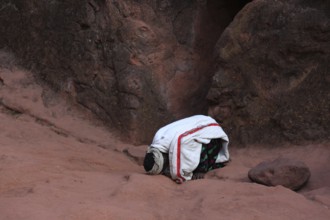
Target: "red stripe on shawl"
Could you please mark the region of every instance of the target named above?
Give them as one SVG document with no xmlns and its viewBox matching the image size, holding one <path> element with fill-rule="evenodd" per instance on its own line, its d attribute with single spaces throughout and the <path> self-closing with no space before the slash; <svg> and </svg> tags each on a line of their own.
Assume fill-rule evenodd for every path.
<svg viewBox="0 0 330 220">
<path fill-rule="evenodd" d="M 185 178 L 181 176 L 180 170 L 181 168 L 181 139 L 186 136 L 194 133 L 206 127 L 213 126 L 220 126 L 220 125 L 216 123 L 212 123 L 207 125 L 206 125 L 195 128 L 185 132 L 179 136 L 177 144 L 177 176 L 183 181 L 185 181 Z"/>
</svg>

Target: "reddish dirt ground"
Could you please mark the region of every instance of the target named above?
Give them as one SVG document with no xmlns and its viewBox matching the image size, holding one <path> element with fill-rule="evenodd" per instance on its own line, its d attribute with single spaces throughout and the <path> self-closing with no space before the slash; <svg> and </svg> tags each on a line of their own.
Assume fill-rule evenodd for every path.
<svg viewBox="0 0 330 220">
<path fill-rule="evenodd" d="M 141 219 L 145 220 L 162 219 L 219 219 L 236 220 L 240 219 L 251 220 L 263 219 L 272 220 L 302 220 L 306 219 L 330 220 L 330 147 L 328 143 L 299 146 L 284 146 L 280 148 L 272 148 L 261 146 L 249 146 L 244 148 L 230 147 L 232 161 L 224 168 L 208 173 L 206 179 L 187 182 L 180 185 L 163 176 L 149 176 L 145 174 L 142 166 L 124 153 L 128 151 L 134 158 L 141 159 L 147 146 L 134 146 L 120 141 L 110 132 L 98 123 L 87 113 L 77 109 L 45 88 L 37 85 L 28 72 L 15 69 L 0 69 L 0 218 L 4 220 L 47 220 L 57 219 L 66 220 Z M 301 160 L 309 166 L 312 174 L 308 183 L 300 192 L 294 192 L 281 186 L 269 187 L 249 182 L 247 171 L 264 160 L 277 158 L 282 156 Z"/>
</svg>

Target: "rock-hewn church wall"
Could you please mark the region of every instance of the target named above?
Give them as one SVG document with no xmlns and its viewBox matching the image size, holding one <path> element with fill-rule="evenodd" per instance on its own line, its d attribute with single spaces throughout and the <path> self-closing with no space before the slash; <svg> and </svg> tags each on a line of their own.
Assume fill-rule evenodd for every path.
<svg viewBox="0 0 330 220">
<path fill-rule="evenodd" d="M 296 0 L 286 1 L 264 0 L 246 1 L 214 0 L 138 0 L 79 0 L 65 1 L 61 0 L 41 1 L 3 0 L 0 4 L 0 49 L 13 52 L 24 67 L 33 71 L 38 79 L 47 82 L 55 91 L 68 93 L 76 101 L 93 112 L 110 127 L 118 128 L 127 139 L 136 143 L 149 143 L 155 131 L 161 126 L 173 120 L 195 114 L 210 114 L 220 121 L 234 143 L 278 143 L 284 141 L 324 140 L 329 138 L 329 38 L 329 1 L 314 1 Z"/>
</svg>

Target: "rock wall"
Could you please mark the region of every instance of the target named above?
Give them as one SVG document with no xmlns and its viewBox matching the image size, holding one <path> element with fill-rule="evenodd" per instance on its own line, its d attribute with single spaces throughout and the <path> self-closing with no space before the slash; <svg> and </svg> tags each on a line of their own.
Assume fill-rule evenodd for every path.
<svg viewBox="0 0 330 220">
<path fill-rule="evenodd" d="M 234 22 L 230 24 L 219 40 L 216 47 L 218 65 L 208 97 L 210 104 L 209 112 L 223 122 L 232 135 L 232 139 L 237 140 L 241 143 L 275 143 L 288 142 L 300 143 L 308 141 L 320 141 L 329 140 L 330 79 L 329 75 L 330 63 L 330 1 L 306 1 L 302 0 L 276 1 L 256 0 L 246 6 L 235 18 Z"/>
<path fill-rule="evenodd" d="M 0 48 L 12 51 L 21 59 L 24 66 L 36 72 L 36 77 L 49 83 L 58 92 L 65 91 L 75 98 L 78 102 L 92 111 L 110 126 L 119 128 L 127 138 L 137 143 L 148 142 L 159 127 L 172 120 L 199 113 L 206 113 L 207 109 L 206 95 L 212 75 L 212 50 L 221 33 L 242 6 L 233 4 L 228 1 L 176 1 L 172 0 L 142 1 L 125 0 L 121 1 L 100 0 L 44 1 L 33 0 L 29 1 L 5 0 L 1 2 L 1 31 Z"/>
<path fill-rule="evenodd" d="M 41 1 L 3 0 L 0 4 L 0 49 L 14 53 L 23 66 L 35 73 L 36 78 L 50 84 L 56 92 L 65 92 L 76 101 L 93 112 L 110 127 L 118 128 L 125 138 L 137 144 L 149 143 L 158 128 L 171 121 L 195 114 L 210 114 L 220 121 L 234 143 L 270 143 L 286 141 L 329 139 L 329 77 L 327 76 L 329 55 L 329 2 L 320 0 L 311 2 L 302 0 L 279 1 L 271 0 L 240 1 L 220 0 L 78 0 L 65 1 L 61 0 Z"/>
</svg>

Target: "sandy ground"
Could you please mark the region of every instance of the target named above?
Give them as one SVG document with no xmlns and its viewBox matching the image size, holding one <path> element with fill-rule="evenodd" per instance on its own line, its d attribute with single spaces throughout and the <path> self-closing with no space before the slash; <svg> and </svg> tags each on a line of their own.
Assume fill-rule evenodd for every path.
<svg viewBox="0 0 330 220">
<path fill-rule="evenodd" d="M 305 146 L 289 146 L 271 149 L 260 146 L 252 146 L 241 148 L 230 146 L 232 160 L 227 167 L 211 172 L 202 180 L 190 181 L 180 185 L 163 176 L 147 176 L 140 164 L 146 146 L 134 146 L 120 141 L 111 133 L 95 121 L 87 112 L 83 112 L 66 102 L 64 98 L 56 96 L 51 91 L 36 84 L 30 74 L 18 69 L 0 69 L 0 220 L 7 220 L 69 220 L 112 219 L 119 220 L 135 219 L 139 220 L 184 219 L 269 220 L 330 220 L 330 144 L 312 144 Z M 247 176 L 248 170 L 266 159 L 274 159 L 281 156 L 302 160 L 310 167 L 312 175 L 307 185 L 300 192 L 294 192 L 281 186 L 268 187 L 250 182 Z"/>
</svg>

